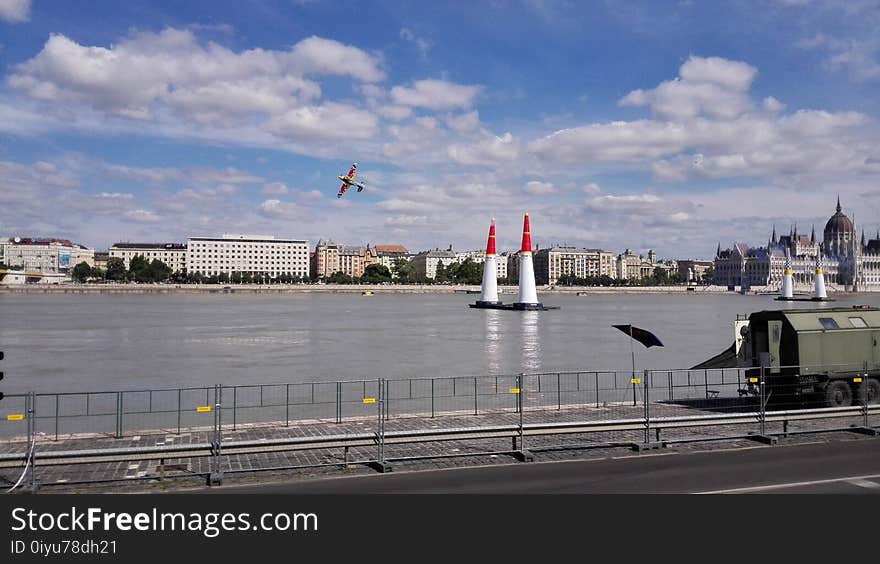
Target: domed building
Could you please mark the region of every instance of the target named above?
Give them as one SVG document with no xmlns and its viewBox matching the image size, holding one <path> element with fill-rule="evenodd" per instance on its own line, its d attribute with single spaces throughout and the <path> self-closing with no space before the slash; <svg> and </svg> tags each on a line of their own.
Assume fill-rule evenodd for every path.
<svg viewBox="0 0 880 564">
<path fill-rule="evenodd" d="M 824 230 L 823 239 L 823 250 L 825 255 L 829 257 L 852 257 L 856 251 L 854 243 L 856 239 L 855 230 L 853 223 L 842 211 L 839 196 L 838 196 L 836 212 L 827 222 Z"/>
<path fill-rule="evenodd" d="M 880 288 L 880 230 L 874 239 L 866 241 L 863 229 L 861 239 L 857 239 L 855 223 L 843 213 L 839 196 L 835 212 L 826 223 L 821 244 L 816 239 L 815 229 L 809 237 L 798 234 L 796 225 L 787 235 L 777 237 L 775 226 L 766 247 L 752 247 L 737 242 L 732 249 L 722 250 L 719 244 L 715 260 L 715 283 L 732 289 L 737 286 L 778 288 L 781 284 L 787 256 L 791 266 L 795 285 L 803 289 L 808 288 L 814 283 L 815 266 L 817 257 L 821 258 L 826 282 L 832 290 L 857 291 Z"/>
</svg>

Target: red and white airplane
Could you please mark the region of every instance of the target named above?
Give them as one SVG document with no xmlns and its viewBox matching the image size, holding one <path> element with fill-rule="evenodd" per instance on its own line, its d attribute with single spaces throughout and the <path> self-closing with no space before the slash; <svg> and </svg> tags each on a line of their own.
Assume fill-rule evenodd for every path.
<svg viewBox="0 0 880 564">
<path fill-rule="evenodd" d="M 354 162 L 351 167 L 347 175 L 341 175 L 337 177 L 341 180 L 342 184 L 337 195 L 337 198 L 341 198 L 347 189 L 353 186 L 357 187 L 357 191 L 360 192 L 365 188 L 365 183 L 355 181 L 355 178 L 357 166 L 357 162 Z"/>
</svg>

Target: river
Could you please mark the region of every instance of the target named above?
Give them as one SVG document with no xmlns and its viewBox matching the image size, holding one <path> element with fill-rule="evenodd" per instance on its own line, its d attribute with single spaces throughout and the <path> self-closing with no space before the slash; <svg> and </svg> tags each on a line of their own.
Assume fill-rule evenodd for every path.
<svg viewBox="0 0 880 564">
<path fill-rule="evenodd" d="M 735 316 L 763 309 L 817 306 L 809 302 L 780 303 L 767 296 L 684 294 L 546 295 L 543 302 L 562 309 L 540 312 L 477 310 L 466 307 L 478 296 L 461 294 L 358 294 L 92 295 L 16 294 L 0 295 L 0 346 L 5 353 L 3 391 L 7 393 L 118 390 L 225 384 L 328 381 L 356 379 L 462 376 L 540 371 L 630 369 L 630 341 L 611 324 L 630 323 L 656 333 L 665 346 L 647 349 L 635 343 L 636 368 L 687 368 L 715 354 L 732 343 Z M 880 294 L 849 295 L 819 306 L 880 305 Z"/>
</svg>

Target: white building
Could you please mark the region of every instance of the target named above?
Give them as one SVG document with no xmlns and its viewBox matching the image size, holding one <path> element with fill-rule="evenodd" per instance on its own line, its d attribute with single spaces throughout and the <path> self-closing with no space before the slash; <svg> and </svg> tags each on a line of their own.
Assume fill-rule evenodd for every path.
<svg viewBox="0 0 880 564">
<path fill-rule="evenodd" d="M 188 243 L 186 263 L 188 272 L 197 273 L 207 276 L 214 276 L 224 273 L 230 275 L 237 273 L 261 274 L 273 277 L 283 274 L 301 277 L 309 277 L 309 255 L 308 242 L 304 240 L 282 239 L 264 235 L 226 234 L 219 238 L 207 237 L 190 237 Z"/>
<path fill-rule="evenodd" d="M 431 251 L 425 251 L 418 254 L 413 257 L 412 261 L 416 277 L 418 278 L 435 279 L 438 264 L 442 262 L 446 266 L 457 261 L 456 253 L 451 250 L 440 250 L 436 249 Z"/>
<path fill-rule="evenodd" d="M 137 256 L 141 256 L 149 262 L 156 259 L 162 262 L 174 272 L 186 272 L 186 265 L 187 245 L 179 243 L 116 243 L 109 248 L 109 258 L 120 258 L 124 261 L 125 269 L 129 268 L 131 259 Z"/>
<path fill-rule="evenodd" d="M 14 237 L 0 239 L 0 261 L 12 268 L 18 268 L 27 272 L 54 273 L 67 273 L 81 262 L 86 262 L 90 267 L 94 267 L 94 250 L 65 239 L 47 238 L 45 239 Z"/>
<path fill-rule="evenodd" d="M 569 275 L 579 278 L 590 278 L 602 276 L 616 278 L 615 257 L 614 253 L 598 249 L 591 249 L 559 246 L 540 249 L 534 252 L 534 266 L 536 282 L 540 284 L 556 284 L 559 278 L 564 275 Z"/>
</svg>

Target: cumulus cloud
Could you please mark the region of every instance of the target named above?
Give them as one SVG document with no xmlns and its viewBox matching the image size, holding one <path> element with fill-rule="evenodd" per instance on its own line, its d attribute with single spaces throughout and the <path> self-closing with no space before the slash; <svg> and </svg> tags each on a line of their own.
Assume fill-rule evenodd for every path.
<svg viewBox="0 0 880 564">
<path fill-rule="evenodd" d="M 549 194 L 555 192 L 554 186 L 552 183 L 537 181 L 530 181 L 525 184 L 524 191 L 530 194 L 537 195 L 544 195 Z"/>
<path fill-rule="evenodd" d="M 473 100 L 480 92 L 483 87 L 472 85 L 463 85 L 441 80 L 427 79 L 414 82 L 412 87 L 395 86 L 391 90 L 390 95 L 395 104 L 418 107 L 434 110 L 465 109 L 471 107 Z"/>
<path fill-rule="evenodd" d="M 258 213 L 263 216 L 269 218 L 274 219 L 291 218 L 297 216 L 298 207 L 294 204 L 285 202 L 275 199 L 269 199 L 262 202 L 258 209 Z"/>
<path fill-rule="evenodd" d="M 512 161 L 516 159 L 519 153 L 519 142 L 509 131 L 501 136 L 488 136 L 484 139 L 475 143 L 467 145 L 455 144 L 448 147 L 448 156 L 457 163 L 468 165 L 489 165 Z"/>
<path fill-rule="evenodd" d="M 475 110 L 460 114 L 447 116 L 446 123 L 450 129 L 460 134 L 466 134 L 471 133 L 480 129 L 480 122 L 479 113 Z"/>
<path fill-rule="evenodd" d="M 384 79 L 379 57 L 333 40 L 310 36 L 284 51 L 255 48 L 237 52 L 213 42 L 200 42 L 191 29 L 168 28 L 160 32 L 135 33 L 108 47 L 83 45 L 63 35 L 53 34 L 35 57 L 16 66 L 6 81 L 9 86 L 35 100 L 51 103 L 53 108 L 63 108 L 64 104 L 90 108 L 99 113 L 121 119 L 160 123 L 171 129 L 179 120 L 204 127 L 223 128 L 254 124 L 280 136 L 301 140 L 339 138 L 341 134 L 327 133 L 339 129 L 338 114 L 354 120 L 348 124 L 356 136 L 368 137 L 375 128 L 375 117 L 365 111 L 346 105 L 329 102 L 314 104 L 321 95 L 320 86 L 309 77 L 329 75 L 347 76 L 355 80 L 370 82 Z M 82 112 L 70 111 L 70 120 L 79 119 Z"/>
<path fill-rule="evenodd" d="M 350 138 L 363 139 L 370 138 L 376 134 L 378 127 L 378 119 L 371 113 L 349 105 L 332 102 L 328 102 L 319 106 L 308 106 L 300 107 L 271 119 L 265 126 L 267 130 L 276 135 L 293 139 L 306 138 L 329 140 L 346 139 Z"/>
<path fill-rule="evenodd" d="M 138 223 L 156 223 L 162 221 L 163 218 L 152 211 L 140 209 L 124 212 L 125 218 L 130 221 Z"/>
<path fill-rule="evenodd" d="M 272 182 L 274 183 L 265 184 L 260 192 L 267 195 L 286 195 L 289 191 L 288 187 L 283 183 L 279 182 Z"/>
<path fill-rule="evenodd" d="M 851 36 L 844 39 L 824 35 L 820 33 L 812 37 L 800 40 L 795 45 L 802 49 L 816 49 L 826 51 L 824 62 L 825 67 L 832 71 L 846 71 L 854 82 L 866 82 L 880 79 L 880 41 L 876 36 L 876 29 L 872 29 L 870 34 L 864 37 Z"/>
<path fill-rule="evenodd" d="M 19 23 L 28 21 L 30 9 L 31 0 L 0 0 L 0 19 L 12 23 Z"/>
<path fill-rule="evenodd" d="M 757 73 L 757 69 L 746 63 L 714 57 L 707 58 L 692 56 L 679 68 L 679 77 L 673 80 L 664 82 L 652 90 L 634 90 L 619 101 L 620 106 L 648 106 L 661 118 L 678 120 L 690 118 L 703 114 L 715 117 L 732 118 L 750 109 L 751 103 L 747 93 Z"/>
</svg>

